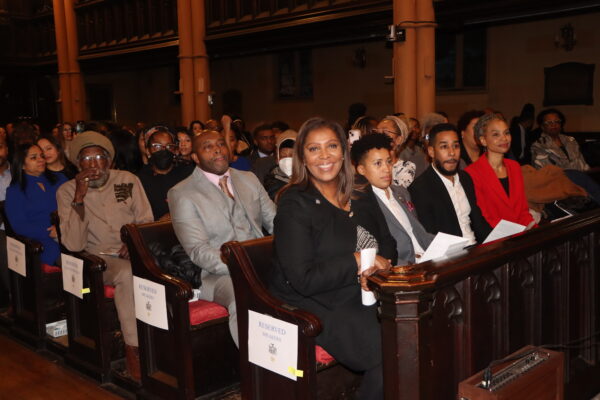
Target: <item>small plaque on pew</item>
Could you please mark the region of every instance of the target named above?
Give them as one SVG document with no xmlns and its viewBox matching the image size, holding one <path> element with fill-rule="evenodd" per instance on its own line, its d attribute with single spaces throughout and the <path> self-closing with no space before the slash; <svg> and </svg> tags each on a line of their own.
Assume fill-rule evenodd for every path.
<svg viewBox="0 0 600 400">
<path fill-rule="evenodd" d="M 303 377 L 303 371 L 297 370 L 298 340 L 298 330 L 296 325 L 277 319 L 267 315 L 248 310 L 248 360 L 252 363 L 281 375 L 295 381 L 299 377 Z"/>
<path fill-rule="evenodd" d="M 8 268 L 25 277 L 26 277 L 26 260 L 25 245 L 21 242 L 15 239 L 10 237 L 6 237 L 7 255 Z"/>
<path fill-rule="evenodd" d="M 134 276 L 133 278 L 134 288 L 134 295 L 136 318 L 145 323 L 161 329 L 168 330 L 168 325 L 165 289 L 163 285 L 153 282 L 149 280 Z"/>
<path fill-rule="evenodd" d="M 83 289 L 83 260 L 77 258 L 66 254 L 61 253 L 62 273 L 63 287 L 64 291 L 68 292 L 81 299 L 83 299 L 84 290 Z"/>
</svg>

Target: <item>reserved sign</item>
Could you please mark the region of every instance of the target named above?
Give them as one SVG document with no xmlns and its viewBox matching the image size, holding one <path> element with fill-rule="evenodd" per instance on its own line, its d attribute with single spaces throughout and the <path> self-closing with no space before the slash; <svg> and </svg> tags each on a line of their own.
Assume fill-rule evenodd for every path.
<svg viewBox="0 0 600 400">
<path fill-rule="evenodd" d="M 165 290 L 164 286 L 156 283 L 149 280 L 134 276 L 133 278 L 134 288 L 134 295 L 136 318 L 150 325 L 166 330 L 168 330 L 168 325 L 166 301 Z"/>
<path fill-rule="evenodd" d="M 249 310 L 248 319 L 249 328 L 248 343 L 248 355 L 249 361 L 257 365 L 286 377 L 295 381 L 299 377 L 303 377 L 303 371 L 297 370 L 298 341 L 298 329 L 296 325 L 262 314 Z"/>
<path fill-rule="evenodd" d="M 8 268 L 25 277 L 26 277 L 26 261 L 25 244 L 11 237 L 6 237 L 7 252 L 7 256 Z"/>
</svg>

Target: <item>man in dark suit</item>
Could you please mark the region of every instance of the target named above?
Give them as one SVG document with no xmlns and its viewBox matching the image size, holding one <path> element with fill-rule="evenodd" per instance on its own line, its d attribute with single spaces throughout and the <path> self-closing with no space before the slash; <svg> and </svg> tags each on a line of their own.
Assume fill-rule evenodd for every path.
<svg viewBox="0 0 600 400">
<path fill-rule="evenodd" d="M 441 232 L 464 237 L 469 239 L 471 244 L 483 242 L 491 230 L 489 224 L 485 221 L 477 204 L 473 184 L 469 175 L 458 168 L 460 157 L 460 145 L 456 128 L 450 124 L 438 124 L 430 130 L 430 139 L 427 151 L 433 162 L 425 172 L 416 179 L 409 188 L 419 219 L 427 231 L 434 234 Z"/>
<path fill-rule="evenodd" d="M 249 156 L 252 167 L 252 171 L 258 178 L 262 185 L 264 178 L 267 174 L 277 163 L 275 157 L 276 137 L 271 125 L 263 124 L 255 128 L 253 132 L 253 140 L 256 147 Z"/>
</svg>

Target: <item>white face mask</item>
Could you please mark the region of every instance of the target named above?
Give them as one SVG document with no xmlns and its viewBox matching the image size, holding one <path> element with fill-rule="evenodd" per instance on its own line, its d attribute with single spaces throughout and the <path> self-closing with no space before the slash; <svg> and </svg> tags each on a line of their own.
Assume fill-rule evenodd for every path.
<svg viewBox="0 0 600 400">
<path fill-rule="evenodd" d="M 290 157 L 286 157 L 280 159 L 278 164 L 280 168 L 287 176 L 291 177 L 292 173 L 292 158 Z"/>
</svg>

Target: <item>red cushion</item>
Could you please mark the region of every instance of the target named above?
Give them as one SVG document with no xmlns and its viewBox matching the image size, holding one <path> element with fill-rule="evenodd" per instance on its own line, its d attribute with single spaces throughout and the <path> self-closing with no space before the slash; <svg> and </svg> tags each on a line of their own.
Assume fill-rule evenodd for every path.
<svg viewBox="0 0 600 400">
<path fill-rule="evenodd" d="M 46 274 L 51 274 L 61 272 L 61 268 L 56 266 L 48 265 L 49 264 L 42 263 L 41 266 L 42 272 Z"/>
<path fill-rule="evenodd" d="M 226 308 L 216 303 L 202 300 L 198 300 L 189 303 L 189 311 L 190 325 L 196 325 L 212 320 L 225 317 L 229 315 Z"/>
<path fill-rule="evenodd" d="M 315 348 L 315 352 L 316 362 L 320 364 L 324 364 L 326 365 L 336 360 L 333 357 L 325 351 L 321 346 L 316 345 Z"/>
<path fill-rule="evenodd" d="M 115 287 L 113 286 L 104 285 L 104 297 L 107 298 L 114 298 Z"/>
</svg>

